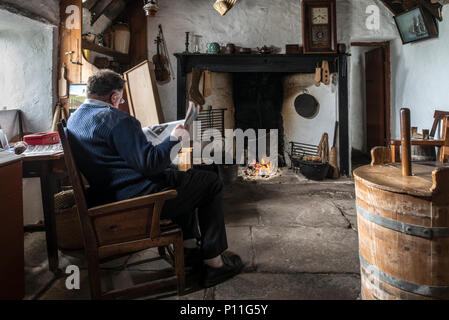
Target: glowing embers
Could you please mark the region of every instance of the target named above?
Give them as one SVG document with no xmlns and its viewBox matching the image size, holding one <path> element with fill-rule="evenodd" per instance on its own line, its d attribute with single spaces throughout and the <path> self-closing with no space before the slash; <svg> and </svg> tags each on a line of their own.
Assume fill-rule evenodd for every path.
<svg viewBox="0 0 449 320">
<path fill-rule="evenodd" d="M 257 177 L 265 178 L 269 178 L 275 176 L 278 172 L 278 166 L 267 158 L 262 158 L 261 162 L 256 162 L 252 164 L 248 165 L 248 166 L 244 172 L 244 175 L 251 178 L 259 178 Z"/>
</svg>

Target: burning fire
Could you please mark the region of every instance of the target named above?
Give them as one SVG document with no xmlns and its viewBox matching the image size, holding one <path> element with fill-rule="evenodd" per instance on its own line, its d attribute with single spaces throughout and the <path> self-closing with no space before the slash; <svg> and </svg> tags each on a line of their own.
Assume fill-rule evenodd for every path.
<svg viewBox="0 0 449 320">
<path fill-rule="evenodd" d="M 249 175 L 258 176 L 271 176 L 275 174 L 277 169 L 275 165 L 270 161 L 266 161 L 268 160 L 266 158 L 262 158 L 262 160 L 253 164 L 249 166 L 248 171 L 247 169 Z"/>
</svg>

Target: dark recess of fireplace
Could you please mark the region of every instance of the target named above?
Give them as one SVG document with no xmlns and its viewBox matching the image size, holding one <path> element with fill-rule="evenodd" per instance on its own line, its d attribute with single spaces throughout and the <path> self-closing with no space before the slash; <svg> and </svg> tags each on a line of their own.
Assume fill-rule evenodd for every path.
<svg viewBox="0 0 449 320">
<path fill-rule="evenodd" d="M 243 130 L 252 129 L 256 130 L 261 129 L 266 129 L 268 133 L 270 129 L 275 129 L 279 130 L 279 143 L 278 147 L 279 155 L 279 166 L 285 166 L 284 151 L 284 133 L 282 116 L 283 94 L 283 78 L 284 74 L 278 73 L 233 73 L 233 85 L 235 112 L 235 127 Z"/>
</svg>

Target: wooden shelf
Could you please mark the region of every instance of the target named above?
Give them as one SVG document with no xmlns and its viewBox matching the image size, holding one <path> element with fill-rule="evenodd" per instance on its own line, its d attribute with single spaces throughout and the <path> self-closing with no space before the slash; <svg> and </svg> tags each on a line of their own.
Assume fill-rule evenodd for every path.
<svg viewBox="0 0 449 320">
<path fill-rule="evenodd" d="M 85 50 L 89 50 L 112 57 L 118 61 L 118 62 L 126 64 L 129 63 L 130 59 L 129 55 L 121 53 L 109 48 L 101 46 L 83 39 L 82 42 L 82 49 Z"/>
</svg>

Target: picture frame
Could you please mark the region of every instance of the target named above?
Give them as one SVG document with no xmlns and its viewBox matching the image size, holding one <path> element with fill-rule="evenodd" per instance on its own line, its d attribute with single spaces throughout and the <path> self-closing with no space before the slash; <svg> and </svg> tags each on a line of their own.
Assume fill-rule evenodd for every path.
<svg viewBox="0 0 449 320">
<path fill-rule="evenodd" d="M 438 28 L 435 20 L 432 15 L 425 10 L 422 6 L 418 6 L 394 17 L 395 22 L 404 45 L 410 43 L 438 37 Z"/>
<path fill-rule="evenodd" d="M 70 84 L 69 93 L 69 105 L 68 103 L 69 113 L 72 114 L 73 113 L 83 104 L 87 97 L 87 84 L 80 83 L 78 84 Z"/>
</svg>

